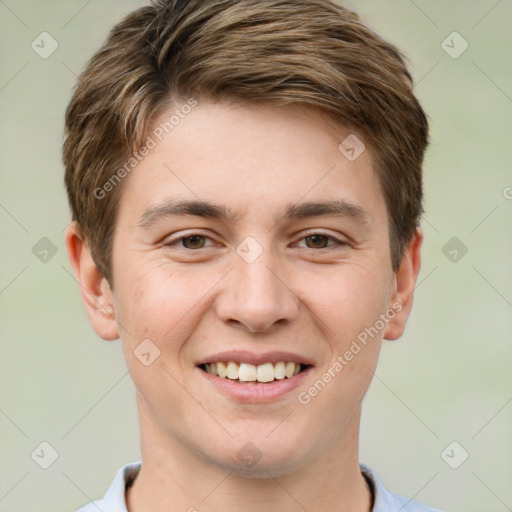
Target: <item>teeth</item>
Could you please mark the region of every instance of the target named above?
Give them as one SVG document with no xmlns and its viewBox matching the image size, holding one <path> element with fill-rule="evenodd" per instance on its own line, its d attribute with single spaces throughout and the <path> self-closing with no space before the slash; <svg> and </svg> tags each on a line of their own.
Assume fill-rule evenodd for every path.
<svg viewBox="0 0 512 512">
<path fill-rule="evenodd" d="M 216 364 L 217 368 L 217 373 L 219 377 L 226 378 L 227 376 L 227 369 L 226 364 L 222 362 L 219 362 Z M 211 370 L 212 366 L 215 366 L 215 363 L 210 363 L 210 368 Z"/>
<path fill-rule="evenodd" d="M 274 369 L 274 373 L 275 373 L 274 377 L 279 380 L 284 379 L 286 375 L 285 370 L 286 364 L 283 362 L 279 362 L 275 364 Z M 300 365 L 297 365 L 299 368 L 300 370 Z"/>
<path fill-rule="evenodd" d="M 271 363 L 264 363 L 266 364 L 258 365 L 257 370 L 257 380 L 260 382 L 270 382 L 274 380 L 274 365 Z"/>
<path fill-rule="evenodd" d="M 285 370 L 285 374 L 287 378 L 291 378 L 294 374 L 295 367 L 295 363 L 291 362 L 287 362 L 286 365 Z"/>
<path fill-rule="evenodd" d="M 228 379 L 237 380 L 239 377 L 239 366 L 237 363 L 233 362 L 228 362 L 227 367 L 227 377 Z"/>
<path fill-rule="evenodd" d="M 239 367 L 238 373 L 238 377 L 240 381 L 248 382 L 257 380 L 257 370 L 256 366 L 251 364 L 245 363 L 241 363 Z M 212 365 L 215 366 L 214 362 Z M 232 363 L 235 364 L 237 363 Z"/>
<path fill-rule="evenodd" d="M 286 378 L 290 378 L 299 373 L 301 369 L 301 363 L 279 361 L 275 364 L 269 363 L 265 363 L 257 366 L 249 363 L 243 363 L 239 364 L 233 361 L 225 362 L 218 362 L 208 363 L 204 365 L 205 371 L 213 375 L 217 375 L 222 378 L 227 378 L 231 380 L 236 380 L 240 382 L 272 382 L 274 379 L 279 380 Z"/>
</svg>

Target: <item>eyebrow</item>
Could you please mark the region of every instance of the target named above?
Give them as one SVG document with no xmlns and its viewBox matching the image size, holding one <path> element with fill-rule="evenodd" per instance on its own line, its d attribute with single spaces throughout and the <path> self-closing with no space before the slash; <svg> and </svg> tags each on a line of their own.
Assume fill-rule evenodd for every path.
<svg viewBox="0 0 512 512">
<path fill-rule="evenodd" d="M 165 218 L 189 215 L 220 220 L 229 223 L 235 223 L 240 217 L 240 213 L 232 210 L 222 205 L 214 204 L 207 201 L 195 200 L 179 200 L 169 199 L 157 205 L 148 208 L 142 215 L 137 225 L 144 229 L 148 229 L 158 221 Z M 297 220 L 322 216 L 326 216 L 347 218 L 356 223 L 366 225 L 370 224 L 370 217 L 362 207 L 342 199 L 323 202 L 305 202 L 287 205 L 285 212 L 281 219 L 288 220 Z"/>
</svg>

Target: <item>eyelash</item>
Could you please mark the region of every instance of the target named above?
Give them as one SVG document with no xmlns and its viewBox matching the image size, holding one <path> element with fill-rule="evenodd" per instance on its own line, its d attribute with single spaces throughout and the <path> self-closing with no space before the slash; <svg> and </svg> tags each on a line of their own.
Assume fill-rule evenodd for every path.
<svg viewBox="0 0 512 512">
<path fill-rule="evenodd" d="M 350 245 L 348 243 L 340 240 L 328 234 L 316 231 L 312 231 L 304 234 L 298 241 L 301 241 L 314 236 L 322 236 L 326 238 L 335 242 L 334 244 L 325 247 L 315 248 L 305 247 L 306 249 L 310 249 L 316 251 L 320 249 L 332 249 L 337 247 L 339 248 Z M 165 243 L 164 246 L 175 246 L 184 240 L 196 236 L 202 237 L 211 240 L 211 237 L 209 237 L 200 233 L 191 233 L 191 234 L 184 236 L 178 238 Z M 180 248 L 193 252 L 205 248 L 203 247 L 196 249 L 191 249 L 181 246 Z"/>
</svg>

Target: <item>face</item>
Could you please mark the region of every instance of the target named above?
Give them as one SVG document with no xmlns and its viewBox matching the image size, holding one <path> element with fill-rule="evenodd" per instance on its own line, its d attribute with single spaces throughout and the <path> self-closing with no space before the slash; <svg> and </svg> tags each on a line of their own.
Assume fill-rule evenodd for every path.
<svg viewBox="0 0 512 512">
<path fill-rule="evenodd" d="M 376 366 L 383 335 L 398 331 L 406 310 L 398 304 L 397 277 L 391 270 L 387 209 L 372 163 L 370 148 L 350 161 L 337 147 L 352 131 L 335 128 L 310 111 L 289 107 L 283 108 L 200 102 L 141 162 L 125 180 L 116 222 L 113 249 L 113 310 L 128 366 L 138 393 L 139 409 L 154 432 L 206 461 L 236 471 L 273 470 L 275 475 L 305 466 L 331 449 L 342 438 L 356 444 L 360 405 Z M 261 458 L 253 470 L 247 463 L 247 456 Z"/>
</svg>

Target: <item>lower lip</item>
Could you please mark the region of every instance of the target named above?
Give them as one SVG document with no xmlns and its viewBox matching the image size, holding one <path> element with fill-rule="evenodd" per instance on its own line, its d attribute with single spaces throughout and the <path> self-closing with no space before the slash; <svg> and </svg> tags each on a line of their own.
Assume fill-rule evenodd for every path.
<svg viewBox="0 0 512 512">
<path fill-rule="evenodd" d="M 253 383 L 243 384 L 229 379 L 216 376 L 210 374 L 198 367 L 197 368 L 203 378 L 216 387 L 219 391 L 240 402 L 253 403 L 260 403 L 271 402 L 289 393 L 300 385 L 309 374 L 314 367 L 310 366 L 293 377 L 274 381 L 267 383 Z"/>
</svg>

